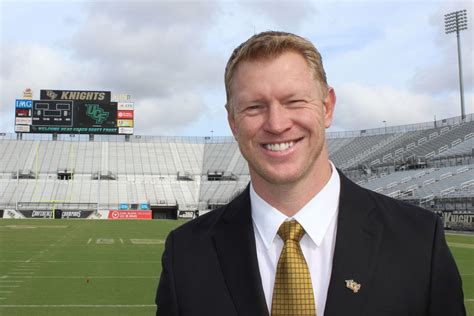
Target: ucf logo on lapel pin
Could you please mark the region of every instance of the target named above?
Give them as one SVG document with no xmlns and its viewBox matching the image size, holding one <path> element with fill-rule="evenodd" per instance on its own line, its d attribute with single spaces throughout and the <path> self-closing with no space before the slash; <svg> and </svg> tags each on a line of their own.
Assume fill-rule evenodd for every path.
<svg viewBox="0 0 474 316">
<path fill-rule="evenodd" d="M 353 291 L 353 292 L 357 294 L 361 287 L 361 284 L 358 283 L 351 279 L 352 280 L 345 280 L 346 284 L 346 288 L 347 288 Z"/>
</svg>

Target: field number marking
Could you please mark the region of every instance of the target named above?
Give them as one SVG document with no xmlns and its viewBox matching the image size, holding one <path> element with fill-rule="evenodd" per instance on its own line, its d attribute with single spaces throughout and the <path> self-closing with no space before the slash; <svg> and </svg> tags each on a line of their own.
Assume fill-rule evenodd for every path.
<svg viewBox="0 0 474 316">
<path fill-rule="evenodd" d="M 139 239 L 133 238 L 135 239 L 129 239 L 129 243 L 136 245 L 155 245 L 164 244 L 166 240 L 160 239 Z M 111 245 L 116 243 L 125 244 L 125 240 L 121 238 L 117 238 L 117 242 L 115 238 L 99 238 L 95 239 L 95 244 L 107 245 Z M 87 240 L 87 244 L 91 244 L 93 241 L 92 237 Z"/>
<path fill-rule="evenodd" d="M 114 244 L 115 242 L 115 240 L 111 238 L 99 238 L 96 240 L 96 244 Z"/>
<path fill-rule="evenodd" d="M 130 239 L 130 242 L 133 244 L 164 244 L 165 242 L 164 240 L 158 239 Z"/>
</svg>

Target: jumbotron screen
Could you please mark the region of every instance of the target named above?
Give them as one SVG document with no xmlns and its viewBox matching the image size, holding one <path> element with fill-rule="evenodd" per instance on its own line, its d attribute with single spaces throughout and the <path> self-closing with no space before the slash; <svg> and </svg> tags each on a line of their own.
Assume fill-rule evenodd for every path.
<svg viewBox="0 0 474 316">
<path fill-rule="evenodd" d="M 122 103 L 111 102 L 111 91 L 41 90 L 40 96 L 40 100 L 33 100 L 29 102 L 24 102 L 28 100 L 17 100 L 16 105 L 16 123 L 15 130 L 18 132 L 41 133 L 93 134 L 133 134 L 133 111 L 128 110 L 131 104 L 133 110 L 133 103 L 129 103 L 126 111 L 119 110 L 124 107 Z M 126 120 L 122 119 L 124 115 L 128 116 Z M 24 117 L 29 114 L 30 118 Z M 27 104 L 31 109 L 24 105 Z"/>
</svg>

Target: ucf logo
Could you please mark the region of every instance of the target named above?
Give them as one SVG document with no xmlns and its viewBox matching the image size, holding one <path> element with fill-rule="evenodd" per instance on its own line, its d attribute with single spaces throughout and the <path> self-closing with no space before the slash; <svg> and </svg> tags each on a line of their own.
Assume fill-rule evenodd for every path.
<svg viewBox="0 0 474 316">
<path fill-rule="evenodd" d="M 109 112 L 105 112 L 99 105 L 95 104 L 86 104 L 87 109 L 86 114 L 88 116 L 95 120 L 96 124 L 101 124 L 108 118 L 109 114 Z"/>
<path fill-rule="evenodd" d="M 347 288 L 353 291 L 353 292 L 357 294 L 361 287 L 361 284 L 358 283 L 351 279 L 352 280 L 345 280 L 346 284 L 346 288 Z"/>
<path fill-rule="evenodd" d="M 47 96 L 52 100 L 56 99 L 58 97 L 58 93 L 57 95 L 54 91 L 51 90 L 48 90 L 46 93 Z"/>
</svg>

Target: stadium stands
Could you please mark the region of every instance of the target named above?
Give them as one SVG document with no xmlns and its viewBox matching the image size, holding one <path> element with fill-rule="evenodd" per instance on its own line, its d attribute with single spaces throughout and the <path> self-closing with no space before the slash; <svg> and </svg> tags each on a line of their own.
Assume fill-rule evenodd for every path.
<svg viewBox="0 0 474 316">
<path fill-rule="evenodd" d="M 173 207 L 177 211 L 206 211 L 227 202 L 247 185 L 250 179 L 247 164 L 241 155 L 237 144 L 232 137 L 155 137 L 135 135 L 127 141 L 121 136 L 96 136 L 93 141 L 83 135 L 58 135 L 54 141 L 50 135 L 23 135 L 23 139 L 18 139 L 16 134 L 0 134 L 0 209 L 15 209 L 26 206 L 49 207 L 60 205 L 64 209 L 90 208 L 97 209 L 116 209 L 125 204 L 131 207 L 144 204 L 154 207 Z M 349 132 L 327 133 L 327 143 L 332 161 L 356 182 L 372 190 L 397 198 L 420 204 L 425 201 L 437 199 L 471 199 L 466 208 L 472 209 L 474 194 L 474 125 L 473 114 L 469 114 L 463 122 L 459 117 L 433 122 Z"/>
</svg>

